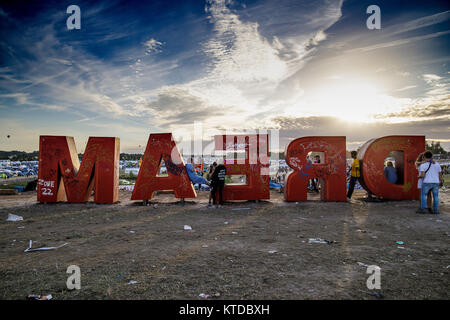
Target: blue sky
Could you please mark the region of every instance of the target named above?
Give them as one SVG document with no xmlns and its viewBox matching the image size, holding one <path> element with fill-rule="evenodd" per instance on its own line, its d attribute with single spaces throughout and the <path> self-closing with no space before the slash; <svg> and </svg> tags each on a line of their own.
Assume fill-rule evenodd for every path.
<svg viewBox="0 0 450 320">
<path fill-rule="evenodd" d="M 430 140 L 439 140 L 450 150 L 449 60 L 450 6 L 447 1 L 308 1 L 304 0 L 252 1 L 235 0 L 151 1 L 15 1 L 0 5 L 0 150 L 38 150 L 38 136 L 46 134 L 74 136 L 81 152 L 89 136 L 120 136 L 122 152 L 142 152 L 150 132 L 173 132 L 179 141 L 193 134 L 194 123 L 201 124 L 205 140 L 223 130 L 278 129 L 282 148 L 293 138 L 311 135 L 346 135 L 349 149 L 356 148 L 370 138 L 393 134 L 423 134 Z M 66 8 L 74 3 L 81 8 L 81 30 L 68 30 Z M 381 30 L 368 30 L 366 8 L 374 3 L 381 8 Z"/>
</svg>

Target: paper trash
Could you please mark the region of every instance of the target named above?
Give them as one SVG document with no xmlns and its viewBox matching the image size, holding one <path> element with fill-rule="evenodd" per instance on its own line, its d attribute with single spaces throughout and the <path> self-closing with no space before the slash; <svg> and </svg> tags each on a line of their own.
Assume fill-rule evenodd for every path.
<svg viewBox="0 0 450 320">
<path fill-rule="evenodd" d="M 57 249 L 62 247 L 68 244 L 69 243 L 65 243 L 57 247 L 44 247 L 32 249 L 32 240 L 30 240 L 29 243 L 29 248 L 25 249 L 24 252 L 30 252 L 41 251 L 45 251 Z"/>
<path fill-rule="evenodd" d="M 6 221 L 22 221 L 23 219 L 23 217 L 21 216 L 16 215 L 12 214 L 11 215 L 9 212 L 8 217 Z"/>
</svg>

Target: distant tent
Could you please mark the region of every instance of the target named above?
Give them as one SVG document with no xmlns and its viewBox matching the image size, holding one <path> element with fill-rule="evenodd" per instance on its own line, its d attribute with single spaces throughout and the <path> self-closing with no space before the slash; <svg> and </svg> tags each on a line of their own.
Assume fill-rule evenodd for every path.
<svg viewBox="0 0 450 320">
<path fill-rule="evenodd" d="M 282 186 L 281 184 L 277 184 L 271 181 L 270 182 L 269 184 L 270 188 L 281 188 Z"/>
</svg>

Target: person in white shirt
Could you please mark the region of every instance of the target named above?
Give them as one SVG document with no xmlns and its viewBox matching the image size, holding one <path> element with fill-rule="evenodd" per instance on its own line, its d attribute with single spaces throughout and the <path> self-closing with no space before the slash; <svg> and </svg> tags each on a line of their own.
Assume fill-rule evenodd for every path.
<svg viewBox="0 0 450 320">
<path fill-rule="evenodd" d="M 431 190 L 433 194 L 433 213 L 438 214 L 439 196 L 438 197 L 440 184 L 443 180 L 440 164 L 432 161 L 432 153 L 428 150 L 424 155 L 426 162 L 420 165 L 419 170 L 419 178 L 422 178 L 423 180 L 420 199 L 421 199 L 421 206 L 417 213 L 426 213 L 426 197 L 429 191 Z"/>
<path fill-rule="evenodd" d="M 426 151 L 423 151 L 417 158 L 415 164 L 416 170 L 419 171 L 420 164 L 427 163 L 428 162 L 424 159 L 424 155 Z M 432 213 L 432 192 L 430 189 L 427 195 L 427 208 L 430 213 Z M 417 187 L 419 190 L 419 194 L 420 196 L 423 181 L 422 180 L 424 179 L 420 178 L 419 177 Z M 419 201 L 419 210 L 421 206 Z"/>
</svg>

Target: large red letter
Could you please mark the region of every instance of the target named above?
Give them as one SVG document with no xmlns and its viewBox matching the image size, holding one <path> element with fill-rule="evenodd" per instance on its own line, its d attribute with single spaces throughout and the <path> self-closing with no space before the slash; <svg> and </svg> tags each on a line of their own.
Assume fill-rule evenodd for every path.
<svg viewBox="0 0 450 320">
<path fill-rule="evenodd" d="M 293 140 L 286 148 L 286 163 L 295 171 L 290 173 L 286 181 L 285 192 L 285 201 L 307 201 L 307 188 L 309 180 L 315 178 L 321 179 L 321 199 L 325 201 L 346 201 L 346 138 L 334 136 L 316 136 L 314 137 L 304 137 Z M 312 151 L 324 152 L 324 164 L 312 164 L 307 162 L 306 155 Z"/>
<path fill-rule="evenodd" d="M 118 190 L 120 143 L 120 138 L 93 137 L 89 138 L 82 161 L 81 168 L 73 137 L 59 136 L 40 136 L 39 161 L 38 184 L 37 199 L 41 202 L 55 202 L 67 200 L 69 202 L 84 202 L 88 201 L 94 187 L 94 202 L 99 203 L 113 203 L 118 201 Z"/>
<path fill-rule="evenodd" d="M 240 150 L 245 151 L 246 157 L 243 159 L 233 160 L 225 164 L 228 175 L 247 175 L 247 185 L 225 185 L 223 193 L 223 200 L 255 200 L 270 199 L 269 178 L 268 143 L 268 134 L 254 134 L 252 135 L 219 135 L 215 136 L 215 146 L 216 150 L 231 150 L 236 151 Z"/>
<path fill-rule="evenodd" d="M 187 174 L 183 160 L 174 141 L 171 133 L 162 133 L 160 134 L 151 134 L 148 141 L 142 163 L 132 195 L 131 200 L 151 200 L 153 196 L 154 191 L 163 190 L 173 190 L 176 198 L 195 198 L 196 194 L 195 190 Z M 168 177 L 158 177 L 159 169 L 163 159 L 167 167 Z"/>
<path fill-rule="evenodd" d="M 360 160 L 362 168 L 361 173 L 361 185 L 368 191 L 380 197 L 396 200 L 407 199 L 419 199 L 419 193 L 417 187 L 417 183 L 418 173 L 414 164 L 417 156 L 425 150 L 425 136 L 387 136 L 376 139 L 372 139 L 366 142 L 360 149 L 358 153 L 358 159 Z M 397 170 L 398 184 L 392 184 L 387 181 L 384 174 L 385 159 L 391 151 L 395 162 L 395 167 Z"/>
</svg>

